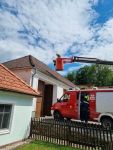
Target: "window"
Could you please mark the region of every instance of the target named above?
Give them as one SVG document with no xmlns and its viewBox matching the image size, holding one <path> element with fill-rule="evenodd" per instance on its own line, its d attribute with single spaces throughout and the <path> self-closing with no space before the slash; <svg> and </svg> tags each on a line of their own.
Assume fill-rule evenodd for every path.
<svg viewBox="0 0 113 150">
<path fill-rule="evenodd" d="M 12 105 L 8 104 L 0 104 L 0 129 L 9 129 L 9 125 L 11 116 Z"/>
<path fill-rule="evenodd" d="M 68 94 L 64 94 L 61 98 L 60 100 L 63 102 L 67 102 L 70 98 L 70 95 Z"/>
</svg>

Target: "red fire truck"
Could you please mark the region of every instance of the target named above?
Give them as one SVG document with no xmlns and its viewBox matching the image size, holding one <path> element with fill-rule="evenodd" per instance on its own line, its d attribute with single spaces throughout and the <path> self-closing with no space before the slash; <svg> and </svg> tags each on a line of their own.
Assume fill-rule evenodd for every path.
<svg viewBox="0 0 113 150">
<path fill-rule="evenodd" d="M 81 108 L 80 106 L 82 98 L 82 95 L 87 94 L 89 97 L 89 112 L 88 116 L 90 121 L 96 121 L 101 122 L 103 126 L 108 127 L 106 126 L 113 127 L 113 88 L 104 88 L 102 89 L 96 89 L 78 90 L 68 91 L 64 93 L 64 95 L 59 99 L 57 101 L 51 108 L 51 111 L 55 119 L 61 119 L 65 118 L 70 119 L 80 119 L 81 112 Z M 113 62 L 111 61 L 107 61 L 94 58 L 79 57 L 63 58 L 61 58 L 58 54 L 58 57 L 54 62 L 56 66 L 56 70 L 63 70 L 63 67 L 64 63 L 81 62 L 94 63 L 98 64 L 113 65 Z"/>
<path fill-rule="evenodd" d="M 65 92 L 63 96 L 59 99 L 57 101 L 51 108 L 51 111 L 55 119 L 61 119 L 65 118 L 70 119 L 79 119 L 80 121 L 80 112 L 81 112 L 80 108 L 81 98 L 84 93 L 88 95 L 89 95 L 89 121 L 97 121 L 102 123 L 102 125 L 106 127 L 107 126 L 112 127 L 113 125 L 113 89 L 107 88 L 109 89 L 95 89 L 79 90 L 69 91 Z"/>
</svg>

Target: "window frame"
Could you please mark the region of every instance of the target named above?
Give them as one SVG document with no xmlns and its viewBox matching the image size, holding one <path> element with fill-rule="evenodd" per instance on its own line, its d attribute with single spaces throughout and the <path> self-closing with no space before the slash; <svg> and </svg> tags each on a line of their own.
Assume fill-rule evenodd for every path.
<svg viewBox="0 0 113 150">
<path fill-rule="evenodd" d="M 9 124 L 8 128 L 0 129 L 0 135 L 3 134 L 7 134 L 11 132 L 12 121 L 13 117 L 14 109 L 14 103 L 6 102 L 0 102 L 0 106 L 1 104 L 4 105 L 11 105 L 12 109 L 11 107 L 10 117 Z"/>
</svg>

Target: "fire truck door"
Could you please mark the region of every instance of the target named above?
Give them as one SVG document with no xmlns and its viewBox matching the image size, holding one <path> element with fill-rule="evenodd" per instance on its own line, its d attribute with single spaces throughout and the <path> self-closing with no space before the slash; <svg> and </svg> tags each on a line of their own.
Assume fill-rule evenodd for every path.
<svg viewBox="0 0 113 150">
<path fill-rule="evenodd" d="M 64 117 L 69 117 L 70 115 L 70 95 L 68 94 L 64 94 L 62 98 L 61 99 L 62 102 L 61 107 L 61 111 Z"/>
<path fill-rule="evenodd" d="M 79 92 L 74 92 L 72 93 L 71 93 L 70 97 L 69 108 L 68 106 L 69 110 L 68 108 L 69 112 L 68 114 L 70 115 L 70 118 L 77 119 L 78 119 L 78 115 L 79 101 Z"/>
</svg>

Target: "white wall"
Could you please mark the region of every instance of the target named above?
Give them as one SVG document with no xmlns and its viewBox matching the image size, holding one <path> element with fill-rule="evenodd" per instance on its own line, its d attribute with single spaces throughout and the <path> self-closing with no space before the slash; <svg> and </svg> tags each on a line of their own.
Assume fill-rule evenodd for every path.
<svg viewBox="0 0 113 150">
<path fill-rule="evenodd" d="M 54 85 L 53 88 L 53 97 L 52 104 L 54 104 L 57 100 L 57 85 Z"/>
<path fill-rule="evenodd" d="M 37 92 L 38 90 L 38 83 L 39 79 L 35 76 L 34 76 L 33 81 L 32 85 L 33 83 L 32 88 L 35 89 Z M 32 112 L 32 117 L 35 117 L 36 104 L 37 98 L 33 98 Z"/>
<path fill-rule="evenodd" d="M 57 98 L 60 98 L 63 94 L 63 88 L 59 86 L 55 85 L 53 87 L 53 99 L 52 103 L 53 105 L 56 101 L 57 103 Z"/>
<path fill-rule="evenodd" d="M 30 96 L 28 96 L 24 94 L 18 94 L 10 92 L 4 92 L 0 91 L 0 103 L 8 104 L 7 103 L 13 104 L 13 109 L 11 118 L 12 118 L 11 122 L 10 123 L 10 129 L 8 133 L 4 134 L 3 133 L 2 134 L 3 130 L 0 130 L 0 146 L 11 143 L 17 141 L 21 140 L 27 137 L 29 133 L 30 122 L 31 118 L 32 106 L 32 97 Z"/>
<path fill-rule="evenodd" d="M 57 98 L 60 98 L 63 94 L 63 88 L 59 86 L 57 88 Z"/>
</svg>

